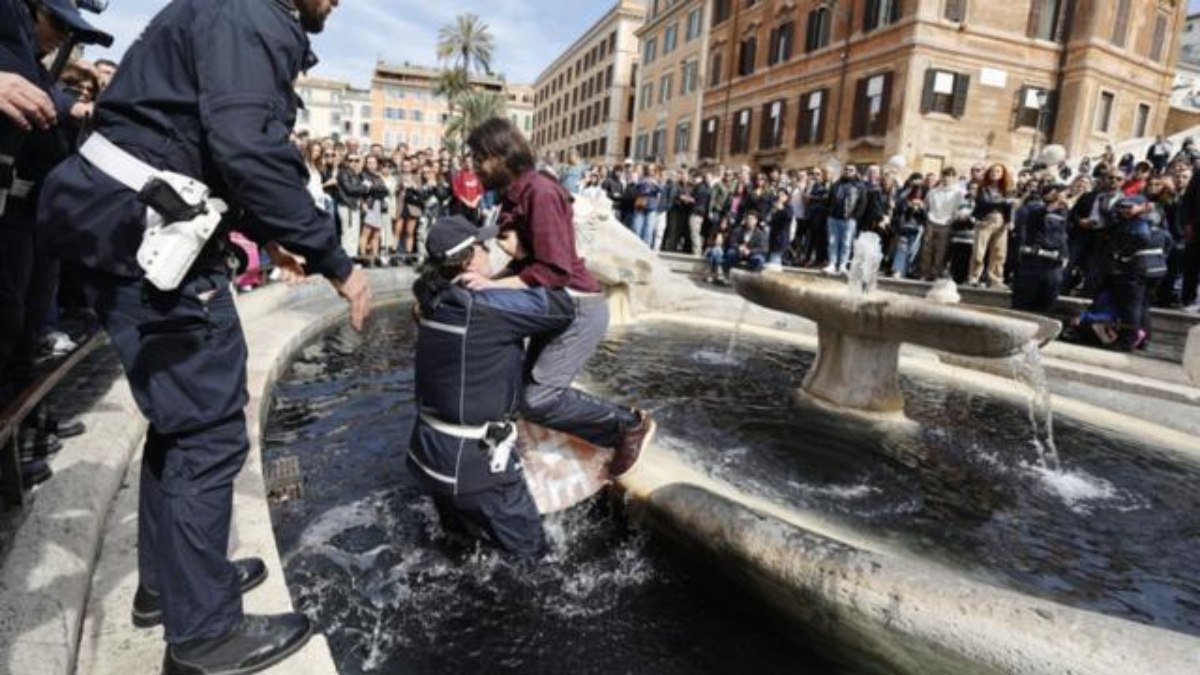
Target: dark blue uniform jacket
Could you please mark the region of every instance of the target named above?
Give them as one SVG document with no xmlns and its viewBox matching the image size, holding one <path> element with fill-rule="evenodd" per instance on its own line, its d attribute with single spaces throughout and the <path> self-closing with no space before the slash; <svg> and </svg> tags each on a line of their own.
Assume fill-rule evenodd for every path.
<svg viewBox="0 0 1200 675">
<path fill-rule="evenodd" d="M 338 245 L 331 216 L 317 209 L 306 190 L 307 170 L 298 150 L 288 141 L 299 103 L 291 85 L 302 69 L 312 65 L 309 42 L 288 2 L 281 0 L 175 0 L 162 10 L 129 48 L 112 83 L 97 102 L 95 130 L 150 165 L 200 179 L 219 197 L 241 212 L 236 216 L 240 229 L 259 242 L 274 240 L 307 258 L 309 269 L 332 279 L 345 279 L 353 265 Z M 86 266 L 126 277 L 142 276 L 135 257 L 142 238 L 144 209 L 134 193 L 77 156 L 56 168 L 41 195 L 40 221 L 56 228 L 58 250 L 64 258 L 76 259 Z"/>
<path fill-rule="evenodd" d="M 0 71 L 14 73 L 40 87 L 50 95 L 60 121 L 68 119 L 70 107 L 75 103 L 75 98 L 55 87 L 52 77 L 38 59 L 33 18 L 23 0 L 0 0 Z M 52 168 L 66 156 L 67 145 L 59 130 L 54 128 L 44 131 L 20 132 L 5 116 L 0 116 L 0 154 L 14 155 L 17 178 L 41 184 Z M 36 204 L 36 189 L 29 199 L 12 199 L 9 203 L 9 216 L 0 220 L 6 226 L 18 226 L 29 230 L 35 223 L 33 216 Z"/>
<path fill-rule="evenodd" d="M 523 384 L 526 338 L 554 334 L 567 328 L 575 318 L 574 303 L 565 291 L 545 289 L 469 291 L 457 285 L 417 283 L 414 292 L 422 312 L 416 350 L 416 396 L 421 412 L 450 424 L 475 426 L 512 419 L 516 413 Z M 488 449 L 479 441 L 440 433 L 419 418 L 412 436 L 409 457 L 410 469 L 429 491 L 444 494 L 467 494 L 521 479 L 515 451 L 504 473 L 490 473 Z"/>
</svg>

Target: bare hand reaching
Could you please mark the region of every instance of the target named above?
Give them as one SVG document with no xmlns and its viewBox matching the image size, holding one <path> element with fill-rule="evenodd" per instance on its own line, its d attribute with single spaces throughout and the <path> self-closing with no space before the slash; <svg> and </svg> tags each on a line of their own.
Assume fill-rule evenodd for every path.
<svg viewBox="0 0 1200 675">
<path fill-rule="evenodd" d="M 27 131 L 35 127 L 43 131 L 56 123 L 56 112 L 48 94 L 44 91 L 19 75 L 0 71 L 0 112 L 10 119 L 20 130 Z"/>
<path fill-rule="evenodd" d="M 305 258 L 289 251 L 275 242 L 269 242 L 265 248 L 275 267 L 280 271 L 285 282 L 292 285 L 303 282 L 307 276 L 304 266 L 307 262 Z"/>
<path fill-rule="evenodd" d="M 363 269 L 355 267 L 345 280 L 332 282 L 339 295 L 347 300 L 350 304 L 350 318 L 352 327 L 357 331 L 361 331 L 371 312 L 371 290 Z"/>
</svg>

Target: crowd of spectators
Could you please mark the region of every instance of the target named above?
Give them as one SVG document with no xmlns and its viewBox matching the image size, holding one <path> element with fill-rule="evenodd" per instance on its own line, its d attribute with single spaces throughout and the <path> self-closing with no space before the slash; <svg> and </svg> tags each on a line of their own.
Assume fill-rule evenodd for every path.
<svg viewBox="0 0 1200 675">
<path fill-rule="evenodd" d="M 891 164 L 802 169 L 702 166 L 683 170 L 629 161 L 611 167 L 584 164 L 574 153 L 561 165 L 550 155 L 542 162 L 570 192 L 598 191 L 610 198 L 617 218 L 653 249 L 702 256 L 708 265 L 707 282 L 726 285 L 732 266 L 757 270 L 771 264 L 815 269 L 831 275 L 846 275 L 857 234 L 872 231 L 882 240 L 884 256 L 880 272 L 891 277 L 933 281 L 944 277 L 968 286 L 1011 291 L 1023 260 L 1035 260 L 1057 270 L 1053 291 L 1035 304 L 1013 297 L 1025 310 L 1050 311 L 1059 292 L 1086 298 L 1098 303 L 1137 303 L 1116 315 L 1144 315 L 1149 306 L 1196 310 L 1200 250 L 1194 227 L 1200 211 L 1200 152 L 1189 138 L 1178 151 L 1159 136 L 1140 162 L 1132 154 L 1117 158 L 1111 150 L 1069 166 L 1065 160 L 1053 166 L 1031 163 L 1016 170 L 1002 163 L 977 163 L 961 172 L 950 166 L 937 173 L 904 173 Z M 1151 246 L 1161 247 L 1161 262 L 1137 271 L 1145 300 L 1111 292 L 1129 275 L 1123 266 L 1131 256 L 1146 260 Z M 1104 340 L 1126 348 L 1146 346 L 1149 326 L 1113 318 L 1114 332 L 1134 335 L 1132 340 Z M 1041 238 L 1046 213 L 1062 215 L 1062 246 Z M 1126 230 L 1137 227 L 1139 234 L 1131 241 Z"/>
</svg>

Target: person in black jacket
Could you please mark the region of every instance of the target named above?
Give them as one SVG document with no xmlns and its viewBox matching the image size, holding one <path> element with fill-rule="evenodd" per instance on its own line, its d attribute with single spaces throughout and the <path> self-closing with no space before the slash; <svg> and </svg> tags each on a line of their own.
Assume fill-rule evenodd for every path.
<svg viewBox="0 0 1200 675">
<path fill-rule="evenodd" d="M 1018 257 L 1011 301 L 1013 309 L 1045 313 L 1053 309 L 1060 291 L 1063 273 L 1068 257 L 1068 237 L 1067 233 L 1069 213 L 1065 203 L 1062 186 L 1050 181 L 1041 187 L 1039 200 L 1031 201 L 1021 225 L 1016 232 Z"/>
<path fill-rule="evenodd" d="M 865 209 L 865 189 L 858 177 L 856 166 L 848 165 L 843 170 L 842 177 L 830 188 L 827 224 L 828 264 L 823 271 L 828 274 L 843 274 L 847 273 L 858 221 Z"/>
<path fill-rule="evenodd" d="M 330 215 L 317 207 L 306 188 L 307 169 L 298 148 L 288 140 L 299 103 L 292 84 L 312 57 L 306 32 L 320 32 L 335 0 L 174 0 L 164 7 L 126 52 L 118 72 L 96 106 L 93 133 L 77 155 L 58 166 L 47 180 L 38 203 L 39 226 L 52 232 L 59 255 L 83 266 L 87 296 L 123 365 L 134 400 L 149 421 L 140 476 L 138 526 L 138 588 L 132 612 L 136 626 L 163 624 L 167 647 L 163 670 L 168 673 L 256 672 L 288 657 L 307 641 L 313 626 L 303 614 L 244 615 L 241 594 L 265 577 L 265 565 L 258 559 L 228 560 L 234 483 L 249 450 L 245 416 L 247 348 L 231 293 L 221 225 L 188 267 L 191 250 L 174 251 L 164 259 L 182 263 L 165 270 L 138 255 L 139 249 L 163 251 L 154 240 L 143 241 L 149 220 L 189 229 L 212 224 L 224 200 L 248 236 L 260 243 L 278 242 L 295 256 L 276 249 L 276 263 L 294 270 L 322 273 L 350 303 L 350 323 L 359 330 L 370 313 L 371 294 L 366 278 L 340 247 Z M 177 283 L 165 274 L 174 270 L 184 275 Z"/>
<path fill-rule="evenodd" d="M 362 199 L 362 224 L 359 249 L 367 265 L 380 265 L 381 230 L 387 226 L 389 213 L 387 199 L 390 192 L 380 173 L 379 159 L 374 155 L 370 155 L 365 158 L 364 168 L 359 178 L 364 191 Z"/>
<path fill-rule="evenodd" d="M 368 190 L 361 179 L 364 164 L 362 156 L 357 154 L 350 154 L 336 172 L 337 188 L 336 198 L 339 221 L 341 225 L 341 242 L 344 252 L 353 259 L 361 256 L 360 244 L 362 224 L 362 201 Z"/>
<path fill-rule="evenodd" d="M 420 325 L 416 349 L 416 392 L 418 416 L 406 462 L 425 492 L 430 492 L 445 531 L 482 541 L 527 560 L 536 560 L 549 551 L 537 508 L 523 478 L 520 459 L 515 451 L 517 415 L 525 370 L 526 342 L 529 338 L 550 336 L 566 329 L 575 319 L 574 303 L 565 289 L 531 288 L 493 288 L 473 292 L 456 281 L 465 273 L 489 275 L 487 243 L 497 235 L 496 225 L 480 228 L 459 215 L 441 219 L 429 231 L 426 244 L 429 257 L 414 287 Z M 510 244 L 519 245 L 514 231 L 507 232 Z"/>
<path fill-rule="evenodd" d="M 1108 245 L 1110 268 L 1106 284 L 1112 294 L 1118 321 L 1118 338 L 1114 347 L 1127 352 L 1144 346 L 1150 337 L 1150 300 L 1157 284 L 1166 273 L 1165 250 L 1168 241 L 1164 229 L 1152 227 L 1146 216 L 1151 207 L 1143 195 L 1119 199 L 1114 206 L 1116 218 Z"/>
</svg>

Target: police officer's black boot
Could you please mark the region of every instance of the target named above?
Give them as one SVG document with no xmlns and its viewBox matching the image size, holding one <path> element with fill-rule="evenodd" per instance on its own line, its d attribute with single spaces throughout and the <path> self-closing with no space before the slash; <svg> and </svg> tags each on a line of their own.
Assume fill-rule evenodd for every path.
<svg viewBox="0 0 1200 675">
<path fill-rule="evenodd" d="M 134 598 L 132 612 L 132 621 L 135 627 L 142 628 L 154 627 L 162 623 L 162 611 L 159 594 L 143 585 L 139 584 Z M 267 569 L 264 562 L 259 558 L 248 558 L 232 561 L 238 573 L 241 592 L 245 593 L 261 584 L 267 577 Z"/>
<path fill-rule="evenodd" d="M 290 613 L 278 615 L 245 615 L 241 623 L 228 634 L 217 638 L 192 640 L 184 643 L 168 645 L 164 659 L 163 675 L 242 675 L 262 670 L 283 660 L 301 648 L 312 634 L 312 623 L 302 614 Z"/>
</svg>

